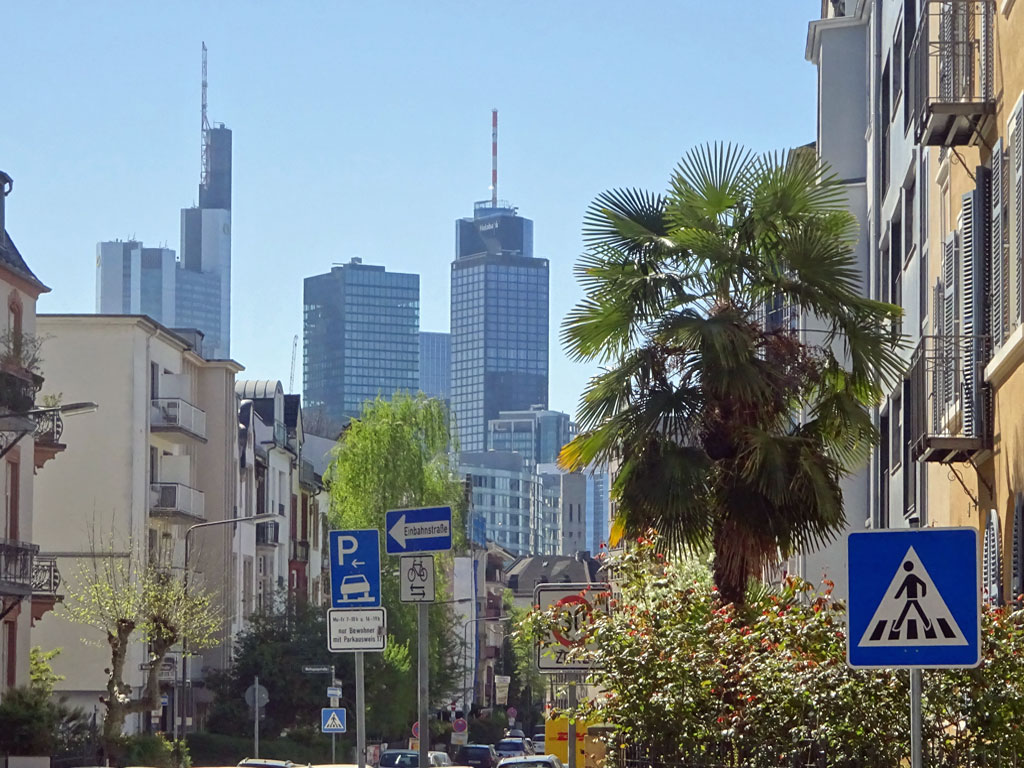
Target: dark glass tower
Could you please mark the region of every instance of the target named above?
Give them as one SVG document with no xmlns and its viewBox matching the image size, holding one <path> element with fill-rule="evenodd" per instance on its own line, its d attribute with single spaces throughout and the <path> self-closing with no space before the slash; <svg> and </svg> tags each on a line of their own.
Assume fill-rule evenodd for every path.
<svg viewBox="0 0 1024 768">
<path fill-rule="evenodd" d="M 505 202 L 494 205 L 489 201 L 475 204 L 473 217 L 456 221 L 456 255 L 451 267 L 451 311 L 452 405 L 462 451 L 487 451 L 488 420 L 497 418 L 501 411 L 529 410 L 532 406 L 548 407 L 548 369 L 549 261 L 533 257 L 533 222 L 516 214 L 517 210 Z"/>
<path fill-rule="evenodd" d="M 304 406 L 314 410 L 320 409 L 333 421 L 343 423 L 360 413 L 364 402 L 380 396 L 388 399 L 397 391 L 415 393 L 419 387 L 419 275 L 387 272 L 383 266 L 363 265 L 360 259 L 353 259 L 348 264 L 333 267 L 329 273 L 306 278 L 304 282 Z"/>
<path fill-rule="evenodd" d="M 450 402 L 450 385 L 451 363 L 450 334 L 439 332 L 425 332 L 421 331 L 419 335 L 420 366 L 420 391 L 429 396 Z"/>
</svg>

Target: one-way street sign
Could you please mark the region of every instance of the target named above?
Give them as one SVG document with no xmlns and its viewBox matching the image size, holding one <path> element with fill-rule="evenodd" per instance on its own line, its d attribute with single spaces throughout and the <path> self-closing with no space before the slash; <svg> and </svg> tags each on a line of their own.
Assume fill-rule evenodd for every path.
<svg viewBox="0 0 1024 768">
<path fill-rule="evenodd" d="M 388 554 L 403 554 L 413 552 L 428 552 L 447 551 L 452 548 L 452 514 L 451 507 L 445 506 L 387 511 L 386 516 L 386 550 Z"/>
<path fill-rule="evenodd" d="M 379 607 L 381 603 L 381 571 L 380 564 L 379 531 L 375 529 L 329 531 L 329 549 L 331 584 L 331 605 L 335 608 L 350 608 Z"/>
<path fill-rule="evenodd" d="M 871 668 L 955 668 L 976 666 L 980 661 L 980 605 L 981 597 L 977 531 L 972 528 L 929 528 L 909 530 L 887 530 L 851 533 L 848 538 L 849 599 L 848 604 L 848 660 L 851 666 Z"/>
</svg>

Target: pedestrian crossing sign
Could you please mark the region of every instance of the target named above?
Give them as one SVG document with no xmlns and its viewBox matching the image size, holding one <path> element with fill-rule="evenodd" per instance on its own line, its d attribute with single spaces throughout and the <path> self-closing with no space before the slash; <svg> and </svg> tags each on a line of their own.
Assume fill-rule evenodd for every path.
<svg viewBox="0 0 1024 768">
<path fill-rule="evenodd" d="M 322 708 L 322 732 L 326 734 L 335 733 L 346 733 L 346 710 L 343 708 Z"/>
<path fill-rule="evenodd" d="M 851 533 L 848 538 L 848 570 L 849 584 L 847 648 L 849 664 L 854 667 L 880 668 L 955 668 L 976 666 L 980 661 L 980 605 L 981 597 L 977 531 L 972 528 L 928 528 L 920 529 L 885 530 Z"/>
</svg>

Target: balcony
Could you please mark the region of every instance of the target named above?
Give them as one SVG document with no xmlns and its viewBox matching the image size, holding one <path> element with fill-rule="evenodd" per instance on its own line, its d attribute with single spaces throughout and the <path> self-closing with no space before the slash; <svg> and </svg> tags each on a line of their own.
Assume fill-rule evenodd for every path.
<svg viewBox="0 0 1024 768">
<path fill-rule="evenodd" d="M 180 483 L 152 483 L 150 491 L 151 497 L 150 511 L 153 516 L 176 518 L 181 522 L 190 523 L 205 520 L 205 498 L 203 492 Z"/>
<path fill-rule="evenodd" d="M 206 441 L 206 416 L 205 412 L 184 400 L 179 398 L 156 398 L 151 401 L 151 414 L 150 421 L 151 431 L 164 434 L 174 442 L 186 442 L 192 440 Z"/>
<path fill-rule="evenodd" d="M 41 386 L 43 381 L 42 377 L 21 368 L 5 365 L 0 367 L 0 407 L 12 413 L 21 414 L 33 408 L 36 394 Z"/>
<path fill-rule="evenodd" d="M 61 440 L 64 426 L 60 411 L 55 409 L 39 413 L 31 417 L 36 422 L 34 449 L 34 461 L 36 469 L 41 469 L 47 461 L 66 449 L 66 445 Z"/>
<path fill-rule="evenodd" d="M 993 0 L 926 0 L 911 49 L 910 94 L 917 143 L 928 146 L 954 147 L 977 144 L 986 121 L 996 114 L 993 93 Z"/>
<path fill-rule="evenodd" d="M 34 559 L 39 550 L 39 546 L 34 544 L 6 539 L 0 539 L 0 595 L 13 595 L 21 597 L 31 595 L 33 587 L 33 567 Z"/>
<path fill-rule="evenodd" d="M 279 542 L 279 523 L 275 522 L 256 523 L 256 545 L 277 545 Z"/>
<path fill-rule="evenodd" d="M 309 563 L 310 546 L 308 541 L 293 541 L 290 542 L 290 560 L 296 562 Z"/>
<path fill-rule="evenodd" d="M 990 355 L 989 336 L 924 336 L 913 355 L 909 376 L 910 396 L 908 407 L 909 426 L 907 436 L 912 460 L 945 463 L 965 462 L 992 445 L 992 409 L 990 388 L 984 382 L 984 367 Z"/>
</svg>

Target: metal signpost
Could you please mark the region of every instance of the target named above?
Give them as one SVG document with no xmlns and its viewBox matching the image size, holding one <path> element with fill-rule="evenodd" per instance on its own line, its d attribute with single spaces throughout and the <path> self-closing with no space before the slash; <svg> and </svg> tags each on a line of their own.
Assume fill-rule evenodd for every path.
<svg viewBox="0 0 1024 768">
<path fill-rule="evenodd" d="M 254 710 L 254 757 L 259 758 L 259 729 L 260 711 L 269 701 L 269 695 L 267 690 L 264 686 L 260 685 L 258 676 L 255 676 L 253 685 L 249 686 L 244 695 L 245 702 Z"/>
<path fill-rule="evenodd" d="M 981 596 L 977 530 L 971 527 L 865 531 L 849 534 L 847 543 L 849 594 L 847 617 L 847 658 L 850 666 L 860 668 L 907 668 L 911 670 L 911 768 L 922 767 L 921 704 L 921 670 L 928 668 L 970 668 L 980 664 L 980 622 Z"/>
<path fill-rule="evenodd" d="M 387 511 L 385 520 L 387 533 L 385 540 L 386 552 L 390 555 L 406 555 L 410 553 L 424 553 L 450 551 L 452 547 L 452 507 L 444 506 Z M 419 739 L 419 766 L 429 766 L 428 754 L 429 750 L 428 706 L 429 688 L 428 643 L 429 621 L 428 609 L 431 601 L 419 599 L 418 604 L 418 722 L 424 723 L 424 738 Z M 415 578 L 410 584 L 418 582 L 423 587 L 427 579 L 417 578 L 423 572 L 416 569 Z M 421 564 L 425 569 L 425 558 L 420 558 Z M 400 572 L 400 579 L 409 574 Z"/>
<path fill-rule="evenodd" d="M 559 617 L 556 625 L 548 635 L 539 639 L 537 646 L 537 663 L 539 671 L 546 674 L 589 671 L 590 665 L 579 659 L 569 657 L 569 650 L 583 646 L 585 628 L 593 611 L 599 610 L 607 613 L 610 585 L 606 583 L 586 583 L 564 584 L 553 583 L 536 585 L 534 603 L 543 611 L 556 609 Z M 569 718 L 568 729 L 568 768 L 577 768 L 578 747 L 576 732 L 575 718 Z M 577 681 L 573 679 L 568 682 L 568 705 L 570 710 L 575 709 L 577 702 Z"/>
<path fill-rule="evenodd" d="M 356 738 L 357 766 L 365 768 L 366 754 L 364 651 L 383 651 L 386 645 L 386 612 L 381 602 L 380 533 L 377 529 L 329 531 L 329 553 L 331 576 L 331 608 L 328 612 L 328 648 L 333 652 L 354 652 L 356 713 Z"/>
</svg>

